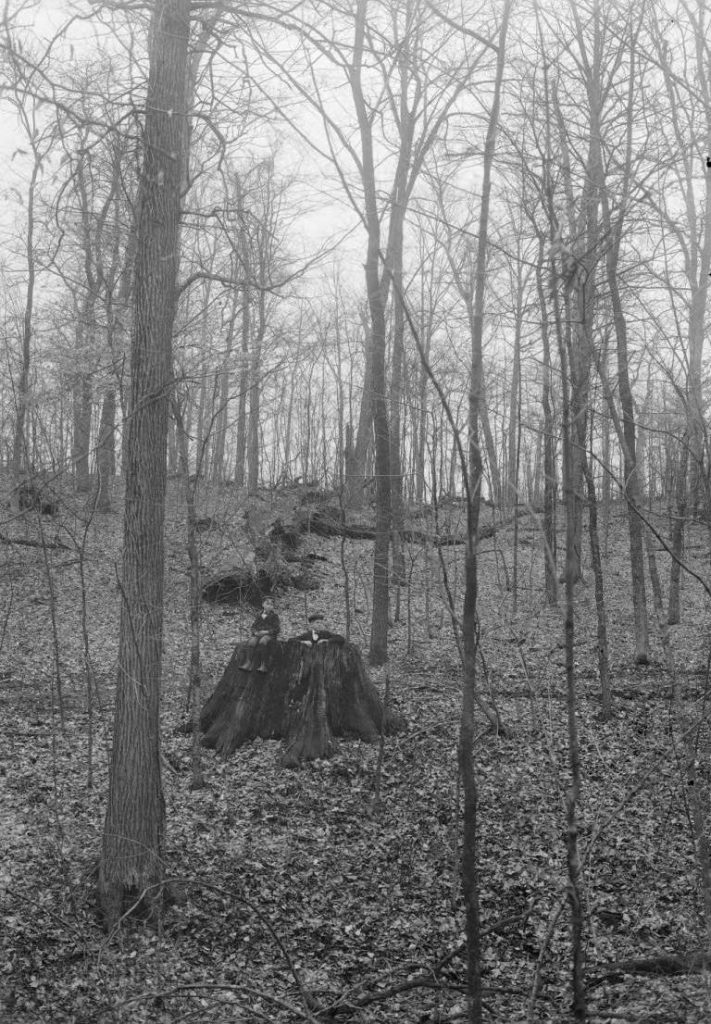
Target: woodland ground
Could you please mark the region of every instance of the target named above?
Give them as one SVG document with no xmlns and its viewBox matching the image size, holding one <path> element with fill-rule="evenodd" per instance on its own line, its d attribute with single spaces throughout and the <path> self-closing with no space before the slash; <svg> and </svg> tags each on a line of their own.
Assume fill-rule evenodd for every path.
<svg viewBox="0 0 711 1024">
<path fill-rule="evenodd" d="M 409 584 L 401 590 L 401 618 L 391 631 L 389 694 L 408 722 L 405 732 L 386 741 L 377 802 L 378 746 L 344 741 L 335 757 L 294 770 L 280 768 L 277 741 L 253 742 L 226 761 L 204 751 L 205 789 L 190 791 L 190 738 L 175 731 L 184 719 L 188 641 L 186 554 L 182 511 L 177 497 L 169 503 L 163 725 L 167 814 L 166 868 L 177 896 L 159 931 L 129 923 L 108 939 L 99 928 L 94 891 L 104 809 L 117 639 L 120 514 L 103 516 L 88 527 L 84 565 L 89 649 L 104 712 L 94 709 L 91 758 L 78 554 L 81 524 L 66 507 L 57 521 L 45 521 L 46 539 L 67 545 L 45 550 L 55 594 L 51 597 L 43 548 L 6 542 L 39 538 L 37 520 L 3 514 L 0 589 L 2 644 L 0 652 L 0 1020 L 3 1024 L 272 1021 L 422 1022 L 460 1020 L 464 1012 L 461 905 L 458 886 L 456 747 L 462 675 L 443 598 L 437 553 L 420 545 L 408 550 Z M 669 728 L 669 685 L 655 628 L 651 666 L 634 667 L 624 513 L 620 507 L 612 514 L 607 541 L 606 579 L 615 716 L 600 723 L 594 597 L 590 569 L 579 592 L 577 656 L 583 775 L 582 842 L 585 858 L 591 1020 L 603 1022 L 702 1022 L 711 1019 L 710 975 L 690 972 L 665 977 L 606 971 L 623 960 L 697 950 L 703 945 L 698 881 L 682 778 Z M 566 719 L 561 612 L 545 607 L 540 546 L 531 517 L 521 518 L 518 609 L 505 579 L 512 574 L 512 526 L 505 526 L 481 548 L 481 636 L 490 687 L 512 738 L 481 734 L 477 753 L 481 800 L 481 902 L 484 936 L 485 1017 L 495 1022 L 570 1020 L 569 925 L 566 898 L 563 798 L 567 784 Z M 285 632 L 301 630 L 305 611 L 327 611 L 329 627 L 343 630 L 345 619 L 340 542 L 311 536 L 304 544 L 329 560 L 317 563 L 319 590 L 285 593 L 277 600 Z M 687 702 L 703 702 L 709 647 L 709 603 L 698 583 L 686 579 L 682 624 L 671 631 Z M 214 523 L 201 540 L 207 570 L 237 565 L 244 550 L 238 495 L 227 490 L 203 496 L 199 507 Z M 247 636 L 253 609 L 203 606 L 204 698 L 210 694 L 238 640 Z M 366 647 L 372 545 L 348 540 L 344 551 L 357 601 L 351 638 Z M 710 577 L 708 532 L 694 526 L 687 555 L 701 576 Z M 296 492 L 250 500 L 254 517 L 287 512 Z M 463 548 L 444 551 L 453 588 L 460 589 Z M 57 651 L 66 720 L 63 729 L 56 704 Z M 531 1001 L 537 971 L 541 988 Z M 372 677 L 384 689 L 383 670 Z"/>
</svg>

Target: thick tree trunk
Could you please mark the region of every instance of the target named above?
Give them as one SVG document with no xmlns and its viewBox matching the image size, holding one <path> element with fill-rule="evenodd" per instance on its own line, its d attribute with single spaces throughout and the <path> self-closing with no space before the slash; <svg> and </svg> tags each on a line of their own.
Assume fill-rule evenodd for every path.
<svg viewBox="0 0 711 1024">
<path fill-rule="evenodd" d="M 160 902 L 163 873 L 164 803 L 161 784 L 159 716 L 163 633 L 164 516 L 168 414 L 172 380 L 172 331 L 176 306 L 176 280 L 179 263 L 182 162 L 187 143 L 186 80 L 189 25 L 189 0 L 156 0 L 150 32 L 149 76 L 146 109 L 143 168 L 139 186 L 134 318 L 131 351 L 131 390 L 126 445 L 123 577 L 116 705 L 108 799 L 99 872 L 99 897 L 107 928 L 114 929 L 124 912 L 136 906 L 155 907 Z"/>
<path fill-rule="evenodd" d="M 704 483 L 704 449 L 707 442 L 707 422 L 705 410 L 703 367 L 704 342 L 707 336 L 707 317 L 709 286 L 711 274 L 711 167 L 706 166 L 703 215 L 698 217 L 700 244 L 692 250 L 695 257 L 688 266 L 691 291 L 691 301 L 688 330 L 689 364 L 687 380 L 688 441 L 690 454 L 690 477 L 688 487 L 692 508 L 696 513 L 702 497 L 708 519 L 710 497 L 708 490 L 708 482 Z M 706 111 L 707 138 L 711 144 L 711 109 L 707 104 Z M 693 205 L 689 211 L 690 225 L 694 224 Z M 706 99 L 710 99 L 706 83 Z"/>
<path fill-rule="evenodd" d="M 373 361 L 371 331 L 369 326 L 366 330 L 365 358 L 362 394 L 357 425 L 354 439 L 352 427 L 350 429 L 351 440 L 346 449 L 346 476 L 344 502 L 348 508 L 356 510 L 362 508 L 365 502 L 366 468 L 368 451 L 372 443 L 373 405 Z"/>
<path fill-rule="evenodd" d="M 309 647 L 295 640 L 281 641 L 275 640 L 261 648 L 242 643 L 236 647 L 219 683 L 203 708 L 200 719 L 204 744 L 227 757 L 240 746 L 258 737 L 283 740 L 283 762 L 288 765 L 327 756 L 335 750 L 336 737 L 349 736 L 368 742 L 376 742 L 381 734 L 396 731 L 402 726 L 402 718 L 384 707 L 377 690 L 368 677 L 358 649 L 350 643 L 326 643 Z"/>
</svg>

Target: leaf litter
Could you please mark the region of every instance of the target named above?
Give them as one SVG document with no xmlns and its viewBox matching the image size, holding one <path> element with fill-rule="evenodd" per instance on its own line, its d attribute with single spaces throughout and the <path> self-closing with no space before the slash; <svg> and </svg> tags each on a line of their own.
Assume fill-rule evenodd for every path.
<svg viewBox="0 0 711 1024">
<path fill-rule="evenodd" d="M 255 741 L 224 761 L 204 751 L 205 790 L 190 790 L 190 739 L 177 731 L 186 714 L 187 610 L 179 524 L 175 524 L 167 582 L 163 728 L 167 811 L 166 866 L 172 901 L 158 930 L 128 922 L 110 939 L 101 932 L 95 899 L 96 867 L 101 845 L 117 634 L 118 595 L 109 556 L 118 564 L 118 539 L 97 534 L 87 552 L 91 654 L 104 709 L 93 709 L 92 789 L 87 788 L 89 765 L 86 665 L 82 646 L 78 573 L 64 551 L 56 604 L 66 727 L 60 727 L 43 565 L 33 556 L 1 584 L 13 588 L 10 628 L 0 656 L 0 893 L 4 926 L 0 938 L 0 1020 L 9 1024 L 210 1021 L 426 1022 L 462 1020 L 466 1007 L 462 909 L 459 887 L 457 743 L 461 677 L 440 586 L 416 559 L 404 602 L 408 615 L 392 627 L 388 692 L 409 723 L 404 734 L 387 740 L 378 781 L 379 746 L 343 741 L 334 757 L 292 770 L 280 768 L 276 741 Z M 581 828 L 587 900 L 587 958 L 591 1021 L 707 1021 L 711 1005 L 709 975 L 694 969 L 673 973 L 638 973 L 633 961 L 693 953 L 704 945 L 698 873 L 679 758 L 669 727 L 670 704 L 659 644 L 649 668 L 634 668 L 628 593 L 621 585 L 607 593 L 616 716 L 599 721 L 593 601 L 582 590 L 577 648 L 583 777 Z M 482 690 L 493 694 L 513 737 L 495 738 L 481 729 L 477 750 L 485 1013 L 492 1022 L 563 1021 L 571 1017 L 563 804 L 568 783 L 561 614 L 541 607 L 541 567 L 532 560 L 513 616 L 510 597 L 483 552 L 480 605 L 483 653 Z M 687 585 L 685 622 L 674 630 L 688 699 L 703 704 L 708 605 L 693 583 Z M 203 608 L 204 694 L 207 698 L 238 640 L 247 633 L 251 610 Z M 346 553 L 355 583 L 354 639 L 365 638 L 368 620 L 367 585 L 357 575 L 370 554 L 367 543 L 349 540 Z M 319 539 L 319 551 L 328 558 L 316 600 L 328 608 L 343 608 L 339 542 Z M 303 594 L 280 597 L 280 613 L 288 629 L 298 630 L 305 614 Z M 461 552 L 449 548 L 450 578 L 461 578 Z M 623 527 L 608 558 L 622 564 Z M 509 538 L 503 530 L 496 543 L 510 561 Z M 384 672 L 372 673 L 383 692 Z"/>
</svg>

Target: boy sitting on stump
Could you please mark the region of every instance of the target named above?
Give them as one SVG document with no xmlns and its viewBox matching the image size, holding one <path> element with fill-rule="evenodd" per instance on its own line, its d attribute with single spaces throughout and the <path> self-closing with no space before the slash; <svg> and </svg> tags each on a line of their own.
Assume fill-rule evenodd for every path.
<svg viewBox="0 0 711 1024">
<path fill-rule="evenodd" d="M 260 662 L 256 670 L 263 673 L 268 671 L 265 662 L 263 649 L 267 646 L 270 641 L 276 639 L 280 630 L 280 618 L 274 610 L 273 601 L 266 596 L 262 603 L 262 610 L 253 623 L 251 629 L 252 635 L 248 643 L 248 648 L 243 663 L 239 666 L 240 670 L 252 671 L 255 653 L 260 653 Z"/>
<path fill-rule="evenodd" d="M 321 644 L 331 642 L 336 643 L 340 645 L 345 644 L 345 638 L 339 634 L 334 633 L 318 624 L 325 618 L 321 613 L 308 615 L 308 620 L 309 627 L 307 631 L 293 638 L 295 640 L 306 646 L 311 647 Z"/>
</svg>

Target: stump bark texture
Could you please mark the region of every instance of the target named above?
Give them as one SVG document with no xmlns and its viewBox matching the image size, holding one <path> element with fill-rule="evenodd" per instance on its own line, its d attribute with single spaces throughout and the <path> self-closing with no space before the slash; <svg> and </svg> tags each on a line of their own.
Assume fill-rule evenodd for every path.
<svg viewBox="0 0 711 1024">
<path fill-rule="evenodd" d="M 258 737 L 283 739 L 282 760 L 287 765 L 329 756 L 337 748 L 337 737 L 352 737 L 373 743 L 382 733 L 391 734 L 403 726 L 401 716 L 385 707 L 375 686 L 368 676 L 359 650 L 350 643 L 320 643 L 310 647 L 293 640 L 271 640 L 256 657 L 253 649 L 243 643 L 236 647 L 219 683 L 203 708 L 200 721 L 204 744 L 228 757 L 240 746 Z M 250 669 L 241 668 L 250 661 Z"/>
</svg>

